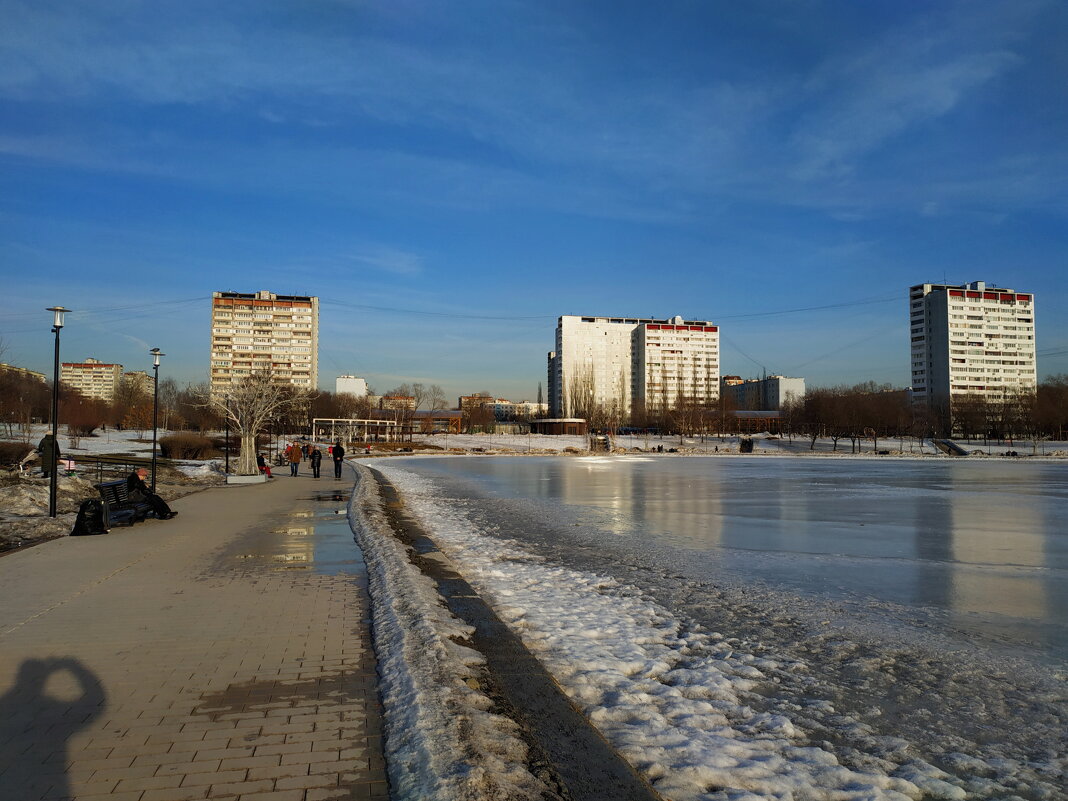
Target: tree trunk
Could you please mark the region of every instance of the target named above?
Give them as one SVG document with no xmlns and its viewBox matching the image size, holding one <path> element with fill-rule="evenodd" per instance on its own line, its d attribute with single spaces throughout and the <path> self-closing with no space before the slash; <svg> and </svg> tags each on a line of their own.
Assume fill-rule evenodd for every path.
<svg viewBox="0 0 1068 801">
<path fill-rule="evenodd" d="M 259 471 L 256 458 L 255 439 L 255 433 L 241 432 L 240 437 L 241 448 L 236 471 L 237 475 L 246 476 L 257 475 Z"/>
</svg>

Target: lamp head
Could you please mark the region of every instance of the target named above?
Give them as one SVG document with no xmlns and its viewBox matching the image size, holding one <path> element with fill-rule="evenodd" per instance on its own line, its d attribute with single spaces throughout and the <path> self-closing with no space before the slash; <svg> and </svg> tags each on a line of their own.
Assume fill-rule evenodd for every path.
<svg viewBox="0 0 1068 801">
<path fill-rule="evenodd" d="M 49 307 L 47 310 L 54 313 L 54 322 L 53 326 L 55 330 L 61 329 L 64 325 L 64 314 L 72 310 L 67 309 L 62 306 L 57 306 L 55 307 Z"/>
<path fill-rule="evenodd" d="M 154 348 L 149 351 L 153 357 L 153 363 L 156 368 L 160 365 L 160 358 L 167 354 L 162 353 L 159 348 Z"/>
</svg>

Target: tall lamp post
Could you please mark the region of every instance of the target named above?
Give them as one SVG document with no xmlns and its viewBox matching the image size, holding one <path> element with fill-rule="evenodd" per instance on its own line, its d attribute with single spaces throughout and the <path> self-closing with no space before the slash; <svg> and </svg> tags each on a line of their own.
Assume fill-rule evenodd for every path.
<svg viewBox="0 0 1068 801">
<path fill-rule="evenodd" d="M 52 438 L 53 442 L 52 455 L 52 463 L 44 466 L 49 470 L 50 477 L 49 500 L 49 516 L 55 519 L 57 515 L 57 493 L 58 467 L 56 463 L 56 455 L 58 451 L 58 408 L 60 365 L 60 331 L 64 324 L 64 314 L 70 310 L 60 306 L 47 308 L 54 314 L 54 322 L 52 330 L 55 335 L 54 368 L 54 377 L 52 393 Z"/>
<path fill-rule="evenodd" d="M 149 351 L 153 357 L 154 383 L 153 410 L 153 434 L 152 457 L 151 490 L 154 494 L 156 487 L 157 447 L 158 407 L 158 372 L 160 364 L 160 358 L 165 355 L 159 348 L 154 348 Z"/>
</svg>

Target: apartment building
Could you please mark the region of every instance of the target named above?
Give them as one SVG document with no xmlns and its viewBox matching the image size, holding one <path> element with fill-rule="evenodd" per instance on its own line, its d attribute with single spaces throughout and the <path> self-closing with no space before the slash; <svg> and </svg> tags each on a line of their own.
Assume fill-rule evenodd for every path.
<svg viewBox="0 0 1068 801">
<path fill-rule="evenodd" d="M 129 371 L 124 373 L 122 380 L 129 386 L 136 387 L 136 390 L 142 394 L 151 394 L 153 390 L 153 377 L 149 375 L 146 371 Z"/>
<path fill-rule="evenodd" d="M 6 363 L 0 362 L 0 373 L 7 373 L 8 375 L 17 376 L 34 379 L 43 383 L 47 381 L 46 374 L 30 370 L 27 368 L 11 365 Z"/>
<path fill-rule="evenodd" d="M 616 410 L 624 418 L 639 409 L 670 409 L 683 402 L 709 406 L 719 400 L 719 328 L 707 321 L 688 321 L 679 316 L 667 319 L 560 316 L 556 330 L 556 349 L 548 354 L 549 403 L 553 417 L 566 417 L 596 407 Z"/>
<path fill-rule="evenodd" d="M 954 399 L 966 394 L 996 401 L 1021 391 L 1034 393 L 1037 383 L 1034 295 L 988 285 L 980 281 L 963 285 L 921 284 L 909 289 L 911 356 L 911 381 L 914 401 L 943 412 L 951 412 Z"/>
<path fill-rule="evenodd" d="M 212 393 L 225 392 L 228 387 L 255 372 L 269 371 L 278 381 L 309 390 L 315 389 L 318 382 L 318 357 L 319 298 L 310 296 L 280 295 L 265 291 L 254 293 L 214 292 L 212 300 L 212 322 L 210 383 Z"/>
<path fill-rule="evenodd" d="M 721 382 L 721 392 L 729 407 L 738 410 L 757 410 L 770 411 L 781 410 L 788 400 L 800 400 L 805 394 L 805 380 L 801 378 L 794 378 L 777 375 L 773 375 L 758 379 L 742 379 L 736 376 L 726 376 Z"/>
<path fill-rule="evenodd" d="M 113 401 L 123 376 L 123 368 L 122 364 L 106 363 L 90 357 L 81 362 L 61 363 L 60 382 L 76 390 L 86 397 L 95 398 L 109 402 Z"/>
<path fill-rule="evenodd" d="M 336 377 L 335 388 L 335 394 L 349 394 L 358 397 L 364 397 L 368 394 L 367 383 L 365 379 L 352 375 L 344 375 Z"/>
</svg>

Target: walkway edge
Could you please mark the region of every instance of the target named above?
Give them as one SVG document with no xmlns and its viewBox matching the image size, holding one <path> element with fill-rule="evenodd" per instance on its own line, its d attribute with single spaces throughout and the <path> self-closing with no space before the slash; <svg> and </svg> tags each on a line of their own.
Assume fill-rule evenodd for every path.
<svg viewBox="0 0 1068 801">
<path fill-rule="evenodd" d="M 524 769 L 537 775 L 551 797 L 593 801 L 625 799 L 656 801 L 660 797 L 570 701 L 553 678 L 467 582 L 421 528 L 403 510 L 403 502 L 393 485 L 378 471 L 361 466 L 360 484 L 363 490 L 353 494 L 353 503 L 374 506 L 375 527 L 380 535 L 386 533 L 411 574 L 418 571 L 421 581 L 432 580 L 433 604 L 445 603 L 454 616 L 466 624 L 465 646 L 474 647 L 484 668 L 477 686 L 493 699 L 497 712 L 507 716 L 519 727 L 519 735 L 528 745 Z M 387 703 L 387 754 L 389 747 L 390 715 Z M 379 653 L 380 665 L 387 655 Z M 376 588 L 372 579 L 372 599 Z"/>
</svg>

